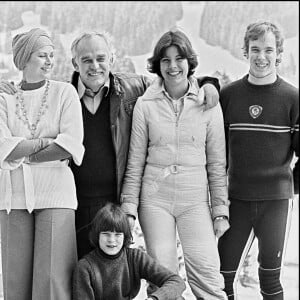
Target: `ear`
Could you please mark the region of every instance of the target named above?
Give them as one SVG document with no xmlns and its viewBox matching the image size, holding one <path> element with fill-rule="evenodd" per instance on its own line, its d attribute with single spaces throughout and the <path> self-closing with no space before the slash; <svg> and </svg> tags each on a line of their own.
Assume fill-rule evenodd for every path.
<svg viewBox="0 0 300 300">
<path fill-rule="evenodd" d="M 113 52 L 110 56 L 109 62 L 110 68 L 112 68 L 116 60 L 116 57 L 114 53 Z"/>
<path fill-rule="evenodd" d="M 79 71 L 79 67 L 77 63 L 75 58 L 72 58 L 72 63 L 74 68 L 78 73 Z"/>
<path fill-rule="evenodd" d="M 279 65 L 282 60 L 282 52 L 278 54 L 277 53 L 276 62 L 276 67 Z"/>
</svg>

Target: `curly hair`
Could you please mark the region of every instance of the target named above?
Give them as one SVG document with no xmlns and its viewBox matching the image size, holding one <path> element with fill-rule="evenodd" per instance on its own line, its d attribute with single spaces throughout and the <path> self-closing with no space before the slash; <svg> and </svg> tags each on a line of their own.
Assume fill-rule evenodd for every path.
<svg viewBox="0 0 300 300">
<path fill-rule="evenodd" d="M 110 231 L 115 232 L 122 232 L 124 235 L 124 242 L 123 247 L 129 247 L 130 244 L 132 244 L 132 236 L 129 223 L 127 219 L 127 215 L 124 213 L 120 207 L 112 203 L 108 203 L 101 209 L 97 213 L 94 218 L 92 222 L 92 226 L 90 231 L 89 238 L 91 244 L 93 248 L 99 248 L 99 238 L 100 232 Z"/>
<path fill-rule="evenodd" d="M 171 30 L 163 34 L 154 47 L 153 56 L 148 59 L 148 63 L 147 68 L 149 72 L 154 73 L 161 77 L 162 75 L 160 69 L 160 60 L 162 59 L 167 48 L 173 45 L 177 47 L 179 52 L 182 57 L 188 59 L 189 70 L 187 76 L 193 75 L 198 64 L 197 56 L 195 52 L 192 47 L 191 43 L 187 36 L 182 32 L 177 29 L 175 30 Z"/>
<path fill-rule="evenodd" d="M 281 54 L 283 51 L 283 43 L 284 39 L 282 34 L 278 26 L 270 22 L 262 21 L 263 22 L 259 22 L 253 23 L 247 26 L 246 32 L 244 38 L 244 44 L 242 48 L 244 52 L 244 56 L 248 58 L 249 46 L 249 41 L 257 40 L 258 39 L 262 36 L 268 32 L 272 32 L 274 34 L 276 42 L 276 47 L 277 55 Z M 281 61 L 281 59 L 279 56 L 276 60 L 276 66 L 278 66 Z"/>
</svg>

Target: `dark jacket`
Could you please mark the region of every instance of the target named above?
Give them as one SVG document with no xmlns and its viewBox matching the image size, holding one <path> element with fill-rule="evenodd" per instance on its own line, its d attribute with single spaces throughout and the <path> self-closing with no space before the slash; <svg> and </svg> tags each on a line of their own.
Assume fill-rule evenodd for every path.
<svg viewBox="0 0 300 300">
<path fill-rule="evenodd" d="M 110 121 L 112 137 L 116 158 L 116 171 L 117 193 L 117 198 L 120 202 L 120 195 L 127 162 L 129 148 L 133 109 L 138 97 L 142 96 L 149 85 L 151 84 L 152 80 L 145 76 L 131 73 L 110 73 Z M 198 83 L 200 87 L 206 83 L 211 83 L 219 90 L 221 89 L 217 78 L 204 76 L 206 77 L 198 78 Z M 71 82 L 77 91 L 78 88 L 79 72 L 74 72 L 71 79 Z"/>
<path fill-rule="evenodd" d="M 110 120 L 112 139 L 116 157 L 116 168 L 117 194 L 117 199 L 119 199 L 121 190 L 123 177 L 125 172 L 130 139 L 130 135 L 132 120 L 132 112 L 137 99 L 144 94 L 146 88 L 150 85 L 151 81 L 148 77 L 142 75 L 138 75 L 130 73 L 116 73 L 114 74 L 110 74 Z M 79 73 L 74 71 L 71 82 L 77 90 L 78 85 Z"/>
<path fill-rule="evenodd" d="M 73 300 L 130 300 L 135 298 L 139 292 L 141 284 L 141 279 L 145 279 L 159 287 L 151 294 L 151 298 L 159 300 L 174 300 L 180 297 L 185 288 L 185 284 L 180 276 L 170 271 L 158 263 L 151 257 L 139 249 L 126 248 L 114 256 L 110 256 L 104 253 L 97 248 L 88 254 L 78 262 L 73 274 Z"/>
</svg>

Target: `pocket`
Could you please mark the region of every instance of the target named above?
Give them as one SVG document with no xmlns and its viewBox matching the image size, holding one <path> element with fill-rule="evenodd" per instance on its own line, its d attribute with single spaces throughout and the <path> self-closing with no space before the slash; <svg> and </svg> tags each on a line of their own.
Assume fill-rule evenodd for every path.
<svg viewBox="0 0 300 300">
<path fill-rule="evenodd" d="M 164 174 L 164 169 L 158 169 L 157 171 L 153 172 L 149 171 L 149 169 L 147 169 L 143 178 L 143 180 L 141 192 L 141 198 L 143 198 L 145 199 L 156 194 L 158 191 L 162 183 Z"/>
</svg>

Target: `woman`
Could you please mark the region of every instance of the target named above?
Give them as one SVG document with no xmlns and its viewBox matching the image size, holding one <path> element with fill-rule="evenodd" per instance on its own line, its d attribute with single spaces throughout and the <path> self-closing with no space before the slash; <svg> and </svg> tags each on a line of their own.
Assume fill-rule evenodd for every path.
<svg viewBox="0 0 300 300">
<path fill-rule="evenodd" d="M 59 299 L 63 300 L 71 299 L 71 275 L 77 259 L 74 219 L 74 211 L 77 206 L 74 179 L 67 160 L 71 157 L 78 165 L 82 161 L 84 150 L 82 143 L 83 137 L 83 130 L 81 108 L 76 90 L 69 84 L 48 79 L 53 63 L 54 46 L 49 36 L 42 30 L 37 28 L 14 37 L 12 44 L 13 50 L 13 59 L 16 66 L 22 73 L 22 80 L 18 86 L 18 92 L 14 95 L 0 94 L 0 195 L 1 240 L 4 296 L 6 300 L 25 299 Z"/>
<path fill-rule="evenodd" d="M 122 194 L 122 208 L 129 215 L 135 216 L 138 208 L 140 222 L 143 232 L 148 253 L 172 271 L 177 271 L 176 227 L 182 245 L 187 275 L 192 291 L 197 299 L 227 299 L 223 289 L 223 279 L 219 271 L 220 266 L 216 238 L 220 237 L 229 227 L 228 218 L 228 210 L 229 202 L 227 196 L 225 142 L 222 112 L 219 104 L 207 111 L 203 110 L 203 91 L 199 87 L 193 74 L 198 63 L 196 55 L 187 37 L 181 31 L 169 31 L 163 35 L 155 46 L 153 55 L 149 60 L 149 71 L 159 75 L 143 96 L 139 98 L 134 109 L 129 158 Z"/>
</svg>

